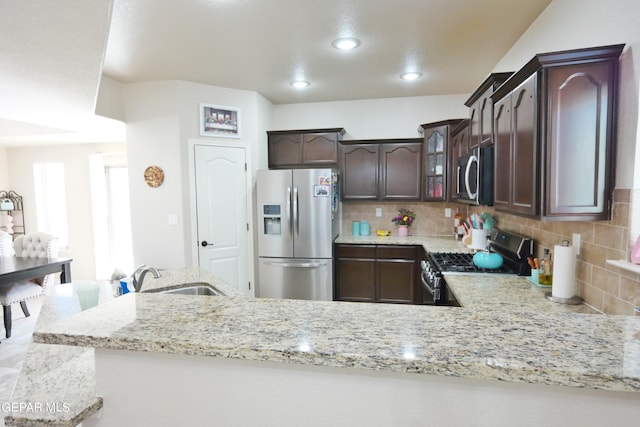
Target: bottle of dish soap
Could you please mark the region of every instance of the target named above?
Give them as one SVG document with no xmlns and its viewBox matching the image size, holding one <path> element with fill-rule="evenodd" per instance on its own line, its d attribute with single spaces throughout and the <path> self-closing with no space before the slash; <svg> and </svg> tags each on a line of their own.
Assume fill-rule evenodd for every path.
<svg viewBox="0 0 640 427">
<path fill-rule="evenodd" d="M 553 267 L 553 263 L 549 249 L 545 247 L 543 259 L 540 261 L 539 274 L 539 282 L 541 285 L 550 286 L 552 285 Z"/>
</svg>

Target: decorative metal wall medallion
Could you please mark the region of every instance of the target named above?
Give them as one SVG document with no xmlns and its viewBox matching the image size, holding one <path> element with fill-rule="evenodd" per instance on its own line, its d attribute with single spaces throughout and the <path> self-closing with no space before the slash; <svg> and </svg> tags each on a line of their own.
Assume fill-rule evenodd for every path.
<svg viewBox="0 0 640 427">
<path fill-rule="evenodd" d="M 158 187 L 163 184 L 164 176 L 164 172 L 160 167 L 156 166 L 150 166 L 145 169 L 144 174 L 144 178 L 146 183 L 151 187 Z"/>
</svg>

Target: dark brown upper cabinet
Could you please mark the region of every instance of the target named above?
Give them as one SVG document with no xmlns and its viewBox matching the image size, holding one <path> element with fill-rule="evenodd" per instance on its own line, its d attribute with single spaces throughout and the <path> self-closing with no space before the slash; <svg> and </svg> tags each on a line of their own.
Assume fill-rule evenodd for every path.
<svg viewBox="0 0 640 427">
<path fill-rule="evenodd" d="M 398 139 L 343 141 L 340 145 L 340 161 L 342 189 L 341 196 L 343 200 L 420 200 L 421 188 L 422 139 L 413 138 L 411 139 Z"/>
<path fill-rule="evenodd" d="M 382 200 L 420 200 L 421 176 L 421 165 L 422 141 L 418 142 L 413 142 L 383 143 L 380 147 L 380 195 Z"/>
<path fill-rule="evenodd" d="M 379 197 L 379 144 L 371 143 L 354 143 L 352 144 L 340 144 L 340 158 L 341 180 L 342 188 L 341 195 L 343 200 L 377 200 Z"/>
<path fill-rule="evenodd" d="M 470 131 L 469 142 L 469 149 L 473 149 L 480 146 L 487 146 L 492 144 L 493 140 L 493 103 L 491 97 L 495 90 L 507 80 L 513 73 L 511 72 L 504 72 L 502 73 L 492 73 L 481 83 L 465 103 L 469 110 L 470 115 L 469 118 L 470 122 L 469 127 Z"/>
<path fill-rule="evenodd" d="M 329 167 L 338 165 L 338 144 L 345 132 L 343 128 L 296 130 L 286 131 L 268 131 L 268 163 L 270 169 L 289 168 Z"/>
<path fill-rule="evenodd" d="M 625 45 L 608 46 L 538 54 L 491 95 L 495 105 L 496 172 L 494 201 L 495 209 L 550 221 L 570 220 L 585 221 L 610 219 L 612 191 L 614 187 L 615 134 L 619 57 Z"/>
<path fill-rule="evenodd" d="M 463 119 L 453 119 L 449 120 L 436 122 L 421 125 L 418 130 L 423 136 L 423 145 L 422 149 L 423 153 L 422 186 L 423 189 L 422 200 L 427 201 L 444 201 L 448 200 L 449 194 L 449 176 L 454 169 L 451 168 L 451 147 L 452 139 L 451 135 L 452 131 Z"/>
<path fill-rule="evenodd" d="M 536 126 L 537 117 L 536 110 L 536 78 L 535 74 L 522 83 L 508 95 L 495 104 L 494 129 L 495 133 L 494 144 L 495 165 L 494 194 L 494 205 L 495 209 L 531 216 L 535 215 L 537 211 L 538 164 L 537 157 L 538 148 Z"/>
<path fill-rule="evenodd" d="M 448 163 L 449 167 L 449 171 L 447 175 L 448 197 L 450 201 L 456 201 L 458 196 L 457 195 L 459 190 L 457 186 L 458 181 L 457 177 L 459 176 L 458 171 L 457 159 L 468 153 L 469 149 L 470 123 L 470 119 L 464 119 L 451 130 L 451 146 L 449 152 L 449 158 Z"/>
</svg>

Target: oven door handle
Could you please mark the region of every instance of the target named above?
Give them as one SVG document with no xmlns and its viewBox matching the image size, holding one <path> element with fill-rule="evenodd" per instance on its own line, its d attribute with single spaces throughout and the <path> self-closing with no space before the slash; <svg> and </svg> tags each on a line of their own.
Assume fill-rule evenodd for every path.
<svg viewBox="0 0 640 427">
<path fill-rule="evenodd" d="M 434 286 L 433 288 L 429 285 L 425 279 L 424 274 L 424 270 L 421 276 L 421 280 L 425 288 L 427 288 L 429 292 L 433 295 L 434 302 L 440 300 L 440 287 L 438 286 Z M 439 283 L 440 278 L 436 278 L 436 279 Z"/>
</svg>

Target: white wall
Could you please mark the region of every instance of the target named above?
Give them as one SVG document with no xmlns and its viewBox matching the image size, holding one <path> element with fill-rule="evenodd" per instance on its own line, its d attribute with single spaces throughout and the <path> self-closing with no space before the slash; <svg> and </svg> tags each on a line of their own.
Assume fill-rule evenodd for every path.
<svg viewBox="0 0 640 427">
<path fill-rule="evenodd" d="M 640 153 L 636 149 L 638 141 L 638 115 L 640 59 L 640 33 L 637 20 L 640 15 L 640 2 L 636 0 L 616 0 L 612 2 L 606 2 L 599 0 L 554 0 L 495 67 L 494 71 L 513 71 L 525 64 L 537 53 L 623 43 L 627 45 L 621 59 L 616 182 L 616 188 L 640 188 L 640 168 L 634 168 L 640 162 Z"/>
<path fill-rule="evenodd" d="M 134 261 L 135 265 L 145 263 L 160 268 L 179 268 L 185 265 L 184 249 L 185 245 L 184 233 L 180 227 L 167 225 L 167 214 L 177 214 L 180 218 L 184 218 L 183 193 L 179 124 L 177 82 L 153 82 L 127 85 L 124 94 L 126 118 L 127 152 L 129 171 L 131 219 Z M 157 165 L 164 170 L 164 183 L 158 188 L 149 187 L 144 180 L 144 172 L 147 166 Z"/>
<path fill-rule="evenodd" d="M 8 172 L 11 189 L 23 196 L 23 202 L 26 230 L 28 232 L 38 231 L 36 217 L 34 187 L 33 164 L 43 162 L 63 162 L 65 170 L 66 201 L 69 229 L 69 243 L 70 255 L 73 259 L 72 268 L 72 280 L 96 279 L 95 266 L 91 195 L 89 177 L 89 155 L 93 153 L 117 153 L 126 151 L 125 143 L 113 143 L 111 144 L 79 144 L 52 146 L 44 146 L 14 147 L 6 149 L 7 161 L 11 166 Z"/>
<path fill-rule="evenodd" d="M 125 85 L 124 91 L 131 196 L 134 259 L 136 264 L 144 263 L 163 268 L 180 268 L 197 264 L 197 246 L 194 221 L 195 215 L 190 187 L 189 144 L 194 142 L 216 145 L 232 145 L 246 148 L 250 174 L 247 186 L 248 194 L 252 194 L 252 189 L 256 168 L 266 163 L 266 131 L 270 121 L 272 105 L 256 92 L 245 91 L 180 81 L 164 81 Z M 199 135 L 199 113 L 200 103 L 236 107 L 240 109 L 241 138 L 235 139 Z M 165 171 L 165 183 L 157 188 L 150 188 L 143 181 L 144 168 L 151 165 L 159 165 Z M 168 214 L 178 214 L 179 226 L 167 226 Z M 254 209 L 249 199 L 249 216 Z M 250 258 L 254 252 L 250 247 Z"/>
<path fill-rule="evenodd" d="M 344 127 L 346 131 L 344 139 L 416 138 L 420 136 L 417 131 L 420 124 L 449 119 L 468 118 L 469 112 L 464 103 L 468 98 L 469 94 L 393 98 L 327 102 L 277 105 L 274 109 L 274 128 L 269 130 L 303 129 Z M 478 85 L 482 82 L 486 76 L 478 76 Z"/>
<path fill-rule="evenodd" d="M 8 164 L 7 157 L 6 148 L 0 146 L 0 190 L 10 191 L 10 187 L 8 171 Z"/>
<path fill-rule="evenodd" d="M 119 82 L 102 74 L 98 90 L 98 95 L 96 100 L 95 113 L 98 115 L 121 121 L 124 121 L 125 115 L 123 97 L 124 96 L 123 92 L 124 86 Z"/>
</svg>

